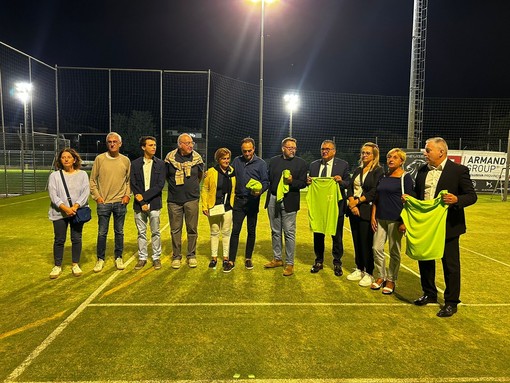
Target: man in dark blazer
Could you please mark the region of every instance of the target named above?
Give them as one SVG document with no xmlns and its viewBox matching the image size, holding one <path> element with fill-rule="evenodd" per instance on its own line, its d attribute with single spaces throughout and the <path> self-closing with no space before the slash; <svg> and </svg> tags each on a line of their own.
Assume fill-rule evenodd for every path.
<svg viewBox="0 0 510 383">
<path fill-rule="evenodd" d="M 282 154 L 271 158 L 268 167 L 269 186 L 265 206 L 268 212 L 271 231 L 273 254 L 274 258 L 268 263 L 263 266 L 266 268 L 273 268 L 283 266 L 282 232 L 285 238 L 285 268 L 283 272 L 283 276 L 289 276 L 293 274 L 294 270 L 294 258 L 296 238 L 296 217 L 300 207 L 300 190 L 306 187 L 307 175 L 307 163 L 301 158 L 296 156 L 297 142 L 294 138 L 288 137 L 282 140 L 281 146 Z"/>
<path fill-rule="evenodd" d="M 307 180 L 307 184 L 311 184 L 311 177 L 333 177 L 340 187 L 343 198 L 338 203 L 339 212 L 338 217 L 336 234 L 332 238 L 332 249 L 334 273 L 337 277 L 343 275 L 341 259 L 343 255 L 343 233 L 345 206 L 346 189 L 350 181 L 349 166 L 346 161 L 336 158 L 336 145 L 334 141 L 330 140 L 324 140 L 321 145 L 321 156 L 322 158 L 311 163 L 309 169 L 309 176 Z M 323 268 L 325 245 L 325 235 L 322 233 L 314 233 L 314 243 L 315 261 L 311 269 L 311 273 L 317 273 Z"/>
<path fill-rule="evenodd" d="M 135 216 L 135 222 L 138 232 L 138 251 L 139 259 L 134 269 L 140 270 L 145 266 L 148 257 L 147 222 L 148 220 L 151 230 L 151 236 L 153 265 L 156 270 L 161 268 L 161 263 L 160 259 L 161 253 L 160 222 L 160 213 L 162 206 L 162 191 L 165 185 L 166 173 L 165 162 L 155 156 L 156 150 L 156 139 L 151 136 L 145 136 L 140 138 L 140 145 L 144 155 L 132 161 L 130 178 L 131 190 L 135 198 L 133 205 Z"/>
<path fill-rule="evenodd" d="M 436 315 L 440 317 L 449 317 L 457 312 L 457 306 L 460 302 L 460 260 L 459 239 L 460 235 L 466 232 L 464 208 L 475 203 L 477 198 L 469 173 L 469 169 L 465 166 L 455 163 L 447 158 L 448 145 L 443 138 L 435 137 L 427 140 L 424 153 L 427 163 L 419 169 L 416 177 L 415 190 L 418 199 L 427 200 L 436 198 L 440 191 L 447 190 L 448 194 L 443 195 L 443 202 L 449 206 L 446 221 L 446 232 L 444 253 L 442 259 L 443 270 L 446 287 L 444 294 L 445 304 Z M 421 306 L 437 302 L 437 289 L 435 283 L 435 260 L 419 261 L 419 265 L 423 295 L 418 299 L 414 301 L 415 305 Z"/>
</svg>

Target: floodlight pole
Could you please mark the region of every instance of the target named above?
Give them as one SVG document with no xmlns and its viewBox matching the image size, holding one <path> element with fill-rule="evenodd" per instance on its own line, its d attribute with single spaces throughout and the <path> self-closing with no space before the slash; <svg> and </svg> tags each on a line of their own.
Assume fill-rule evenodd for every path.
<svg viewBox="0 0 510 383">
<path fill-rule="evenodd" d="M 289 129 L 289 137 L 292 137 L 292 129 L 293 115 L 293 111 L 291 108 L 290 112 Z"/>
<path fill-rule="evenodd" d="M 289 137 L 292 137 L 293 131 L 293 113 L 298 107 L 299 101 L 299 97 L 297 93 L 289 93 L 284 96 L 285 107 L 289 112 Z"/>
<path fill-rule="evenodd" d="M 507 202 L 508 192 L 509 183 L 510 163 L 510 131 L 509 129 L 508 137 L 509 137 L 508 141 L 507 154 L 507 160 L 505 170 L 505 179 L 503 184 L 504 188 L 503 192 L 503 196 L 502 200 Z"/>
<path fill-rule="evenodd" d="M 27 125 L 28 119 L 28 100 L 24 99 L 26 100 L 23 100 L 24 120 L 24 137 L 25 137 L 24 142 L 24 146 L 27 150 L 28 148 L 28 123 Z"/>
<path fill-rule="evenodd" d="M 261 8 L 260 31 L 260 72 L 259 95 L 259 153 L 259 157 L 262 158 L 263 152 L 263 142 L 262 144 L 263 136 L 263 93 L 264 71 L 264 27 L 265 5 L 265 0 L 260 0 Z"/>
</svg>

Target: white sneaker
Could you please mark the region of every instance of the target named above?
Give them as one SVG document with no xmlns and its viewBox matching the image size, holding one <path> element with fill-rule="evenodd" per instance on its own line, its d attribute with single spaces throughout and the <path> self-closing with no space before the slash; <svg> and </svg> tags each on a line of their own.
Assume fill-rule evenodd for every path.
<svg viewBox="0 0 510 383">
<path fill-rule="evenodd" d="M 115 264 L 117 269 L 120 270 L 124 270 L 125 268 L 122 257 L 119 257 L 115 259 Z"/>
<path fill-rule="evenodd" d="M 371 285 L 374 280 L 373 276 L 367 273 L 365 273 L 363 277 L 359 282 L 359 286 L 363 287 L 367 287 Z"/>
<path fill-rule="evenodd" d="M 197 262 L 196 258 L 189 258 L 188 261 L 188 266 L 191 268 L 196 268 L 197 266 Z"/>
<path fill-rule="evenodd" d="M 94 268 L 93 267 L 93 271 L 97 273 L 101 271 L 103 269 L 104 265 L 104 260 L 102 259 L 98 259 Z"/>
<path fill-rule="evenodd" d="M 78 264 L 75 264 L 72 268 L 72 272 L 74 276 L 78 277 L 82 275 L 82 271 Z"/>
<path fill-rule="evenodd" d="M 361 270 L 357 269 L 354 269 L 354 270 L 351 274 L 347 275 L 346 279 L 350 281 L 358 281 L 362 279 L 364 274 Z"/>
<path fill-rule="evenodd" d="M 175 269 L 179 269 L 181 265 L 181 260 L 179 259 L 173 259 L 171 265 L 172 268 Z"/>
<path fill-rule="evenodd" d="M 60 275 L 62 271 L 62 267 L 58 266 L 54 266 L 51 272 L 50 273 L 50 279 L 56 279 Z"/>
</svg>

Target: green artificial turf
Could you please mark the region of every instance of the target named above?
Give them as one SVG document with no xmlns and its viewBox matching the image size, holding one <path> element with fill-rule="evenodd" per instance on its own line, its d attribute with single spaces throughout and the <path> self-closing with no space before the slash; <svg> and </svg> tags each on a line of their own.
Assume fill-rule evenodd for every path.
<svg viewBox="0 0 510 383">
<path fill-rule="evenodd" d="M 0 200 L 1 227 L 0 250 L 2 262 L 0 298 L 2 313 L 0 320 L 0 379 L 4 380 L 29 357 L 15 381 L 95 381 L 232 380 L 237 373 L 241 378 L 310 380 L 339 379 L 352 382 L 371 381 L 465 381 L 510 381 L 510 336 L 510 309 L 505 276 L 509 270 L 508 247 L 510 205 L 496 197 L 480 196 L 477 204 L 466 209 L 469 232 L 461 237 L 462 286 L 460 311 L 451 318 L 436 318 L 437 306 L 415 307 L 411 302 L 421 294 L 417 263 L 404 255 L 395 294 L 388 296 L 334 276 L 328 239 L 325 269 L 315 275 L 308 271 L 314 259 L 312 234 L 308 228 L 306 203 L 304 197 L 298 219 L 295 275 L 282 277 L 282 268 L 265 270 L 262 265 L 273 257 L 266 211 L 261 208 L 254 259 L 255 268 L 250 271 L 244 268 L 245 227 L 242 233 L 236 268 L 229 274 L 209 269 L 209 230 L 205 216 L 199 219 L 198 268 L 190 269 L 184 264 L 178 271 L 170 268 L 171 245 L 166 207 L 162 213 L 163 268 L 155 272 L 148 263 L 140 272 L 133 269 L 136 258 L 136 231 L 131 208 L 125 222 L 125 271 L 115 271 L 113 264 L 113 229 L 110 230 L 105 270 L 97 275 L 93 272 L 97 226 L 96 217 L 85 227 L 82 260 L 83 277 L 75 278 L 70 271 L 70 245 L 66 249 L 63 274 L 56 280 L 48 279 L 52 264 L 52 226 L 46 216 L 49 202 L 46 192 Z M 344 234 L 344 274 L 354 267 L 352 242 L 347 219 Z M 438 287 L 443 288 L 442 268 L 437 265 Z"/>
</svg>

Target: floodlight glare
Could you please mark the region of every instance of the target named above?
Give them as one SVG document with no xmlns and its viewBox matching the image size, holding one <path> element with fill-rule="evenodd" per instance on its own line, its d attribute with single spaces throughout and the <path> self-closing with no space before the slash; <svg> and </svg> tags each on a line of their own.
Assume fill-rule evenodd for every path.
<svg viewBox="0 0 510 383">
<path fill-rule="evenodd" d="M 299 95 L 294 93 L 289 93 L 284 96 L 284 100 L 286 108 L 290 113 L 297 111 L 299 104 Z"/>
<path fill-rule="evenodd" d="M 25 104 L 26 103 L 30 100 L 32 89 L 32 83 L 20 82 L 19 83 L 15 83 L 15 94 L 17 98 Z"/>
</svg>

